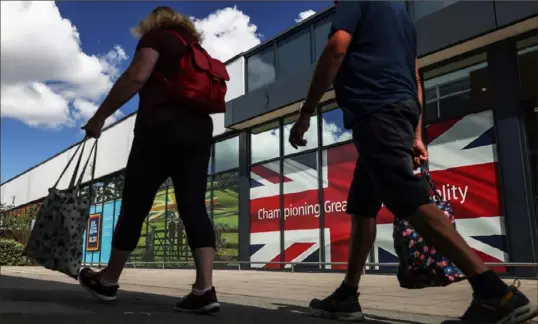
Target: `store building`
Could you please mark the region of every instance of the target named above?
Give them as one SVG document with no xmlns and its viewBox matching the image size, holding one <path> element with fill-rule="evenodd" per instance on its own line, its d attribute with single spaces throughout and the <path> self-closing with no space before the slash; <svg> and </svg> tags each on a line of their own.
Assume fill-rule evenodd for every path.
<svg viewBox="0 0 538 324">
<path fill-rule="evenodd" d="M 408 3 L 409 14 L 416 20 L 419 45 L 419 64 L 424 84 L 426 102 L 424 132 L 430 155 L 430 168 L 441 195 L 453 204 L 458 230 L 483 259 L 489 262 L 538 262 L 537 213 L 537 145 L 538 3 L 521 1 L 502 2 L 492 1 L 421 1 Z M 296 151 L 286 142 L 292 122 L 306 93 L 316 61 L 325 45 L 334 7 L 314 16 L 276 37 L 228 61 L 227 66 L 230 76 L 226 114 L 214 116 L 215 142 L 208 176 L 207 207 L 218 233 L 219 259 L 225 261 L 251 261 L 251 268 L 271 268 L 290 267 L 271 262 L 298 262 L 294 269 L 345 269 L 350 233 L 350 219 L 345 213 L 345 203 L 357 153 L 350 141 L 351 133 L 343 128 L 342 115 L 335 102 L 332 89 L 326 93 L 307 134 L 308 145 Z M 90 173 L 84 175 L 86 193 L 92 185 L 94 194 L 85 257 L 87 263 L 106 263 L 109 257 L 112 232 L 119 214 L 124 170 L 132 140 L 135 115 L 131 115 L 105 130 L 98 144 L 94 181 L 90 184 Z M 166 181 L 157 195 L 132 261 L 165 263 L 166 267 L 177 267 L 190 259 L 185 236 L 175 206 L 176 200 L 171 183 Z M 43 199 L 74 151 L 72 147 L 1 185 L 1 202 L 15 205 L 14 213 L 23 213 Z M 396 262 L 392 244 L 392 214 L 383 209 L 378 218 L 378 236 L 369 259 L 375 263 Z M 536 269 L 499 267 L 495 270 L 519 276 L 532 276 Z M 68 180 L 63 179 L 59 187 L 66 188 Z"/>
</svg>

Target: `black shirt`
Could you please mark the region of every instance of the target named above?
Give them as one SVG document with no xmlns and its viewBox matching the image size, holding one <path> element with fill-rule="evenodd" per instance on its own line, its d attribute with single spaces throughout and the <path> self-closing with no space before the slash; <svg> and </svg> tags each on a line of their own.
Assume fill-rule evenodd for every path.
<svg viewBox="0 0 538 324">
<path fill-rule="evenodd" d="M 346 128 L 352 128 L 358 118 L 376 111 L 393 103 L 408 99 L 418 100 L 416 79 L 415 75 L 417 48 L 415 25 L 407 14 L 404 2 L 376 1 L 343 1 L 336 4 L 336 11 L 331 28 L 331 35 L 339 30 L 344 30 L 354 35 L 334 84 L 337 102 L 344 112 L 344 123 Z"/>
<path fill-rule="evenodd" d="M 153 74 L 139 92 L 139 104 L 135 126 L 135 134 L 148 131 L 157 128 L 166 123 L 172 123 L 179 127 L 188 127 L 193 129 L 193 137 L 198 133 L 203 133 L 212 132 L 213 125 L 211 117 L 207 115 L 202 115 L 195 113 L 192 107 L 187 107 L 179 105 L 169 94 L 163 81 L 158 79 Z M 172 30 L 159 28 L 155 28 L 146 33 L 139 41 L 136 50 L 143 48 L 151 48 L 159 53 L 159 58 L 154 68 L 154 72 L 159 72 L 167 78 L 173 77 L 179 73 L 179 65 L 180 59 L 185 50 L 185 46 L 174 34 Z M 187 42 L 194 41 L 193 36 L 181 29 L 176 30 Z"/>
</svg>

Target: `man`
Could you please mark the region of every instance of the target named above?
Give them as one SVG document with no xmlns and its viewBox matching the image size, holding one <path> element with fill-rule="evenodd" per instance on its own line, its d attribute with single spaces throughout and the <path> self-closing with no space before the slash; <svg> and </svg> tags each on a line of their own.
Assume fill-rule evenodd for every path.
<svg viewBox="0 0 538 324">
<path fill-rule="evenodd" d="M 414 176 L 414 170 L 429 157 L 422 139 L 421 111 L 423 104 L 421 84 L 416 65 L 417 48 L 415 27 L 406 12 L 404 2 L 373 1 L 355 2 L 337 2 L 328 42 L 318 62 L 310 88 L 299 117 L 292 129 L 289 140 L 294 147 L 305 145 L 304 134 L 309 127 L 310 116 L 314 114 L 321 97 L 333 81 L 337 102 L 344 112 L 344 126 L 352 131 L 359 156 L 348 196 L 347 211 L 352 217 L 352 234 L 347 272 L 344 280 L 334 293 L 322 300 L 315 299 L 311 301 L 310 308 L 315 315 L 351 321 L 363 321 L 364 317 L 358 299 L 358 286 L 361 274 L 376 234 L 376 216 L 383 203 L 398 217 L 407 219 L 427 241 L 452 260 L 466 274 L 474 291 L 474 301 L 461 319 L 474 323 L 521 323 L 535 316 L 538 310 L 515 286 L 508 287 L 498 276 L 487 267 L 455 230 L 442 211 L 430 202 L 428 189 L 419 177 Z"/>
</svg>

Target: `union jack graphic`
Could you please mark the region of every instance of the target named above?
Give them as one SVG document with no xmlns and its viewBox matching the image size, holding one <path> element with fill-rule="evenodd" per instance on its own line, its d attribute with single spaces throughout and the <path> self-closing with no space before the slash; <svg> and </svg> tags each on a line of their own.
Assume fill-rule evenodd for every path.
<svg viewBox="0 0 538 324">
<path fill-rule="evenodd" d="M 345 204 L 357 156 L 355 147 L 351 144 L 332 148 L 322 152 L 322 183 L 324 203 L 319 205 L 316 152 L 285 160 L 283 174 L 284 214 L 280 216 L 279 185 L 280 174 L 278 161 L 251 167 L 251 260 L 259 262 L 280 261 L 280 218 L 284 217 L 284 261 L 295 262 L 319 260 L 320 228 L 324 228 L 326 262 L 343 262 L 347 260 L 351 225 L 350 218 L 345 212 Z M 432 176 L 442 196 L 452 204 L 457 221 L 457 229 L 471 246 L 486 262 L 501 262 L 507 259 L 504 244 L 505 232 L 499 202 L 499 193 L 497 187 L 494 126 L 491 110 L 429 125 L 426 129 Z M 374 262 L 397 262 L 396 255 L 393 247 L 392 230 L 393 215 L 383 207 L 377 218 L 377 236 L 372 255 Z M 320 225 L 319 212 L 322 207 L 325 211 L 325 223 Z M 496 271 L 506 271 L 500 266 Z M 262 264 L 257 267 L 273 267 Z M 336 270 L 344 266 L 334 266 Z"/>
</svg>

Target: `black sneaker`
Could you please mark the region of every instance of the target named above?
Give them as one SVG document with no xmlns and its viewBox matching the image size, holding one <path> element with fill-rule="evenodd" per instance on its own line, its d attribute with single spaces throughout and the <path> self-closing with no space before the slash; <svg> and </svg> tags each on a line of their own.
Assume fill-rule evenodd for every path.
<svg viewBox="0 0 538 324">
<path fill-rule="evenodd" d="M 338 297 L 336 292 L 322 300 L 314 299 L 310 302 L 309 307 L 311 314 L 315 316 L 324 318 L 335 319 L 342 321 L 355 322 L 363 322 L 365 319 L 358 298 L 359 294 L 345 298 Z"/>
<path fill-rule="evenodd" d="M 78 280 L 81 286 L 95 297 L 102 301 L 108 302 L 115 301 L 117 292 L 119 285 L 106 286 L 101 283 L 101 277 L 102 271 L 98 272 L 93 271 L 89 268 L 85 268 L 80 271 L 79 275 Z"/>
<path fill-rule="evenodd" d="M 513 285 L 509 286 L 506 295 L 502 298 L 490 300 L 486 300 L 475 297 L 470 306 L 461 318 L 456 321 L 452 320 L 443 322 L 444 324 L 453 323 L 492 323 L 503 324 L 524 323 L 532 319 L 538 315 L 538 306 L 532 304 L 527 297 L 518 290 L 520 283 L 517 279 Z"/>
<path fill-rule="evenodd" d="M 179 301 L 175 304 L 175 310 L 179 312 L 194 313 L 203 314 L 219 312 L 220 308 L 220 304 L 217 299 L 216 293 L 214 287 L 202 295 L 196 295 L 191 292 L 191 293 L 184 297 Z"/>
</svg>

